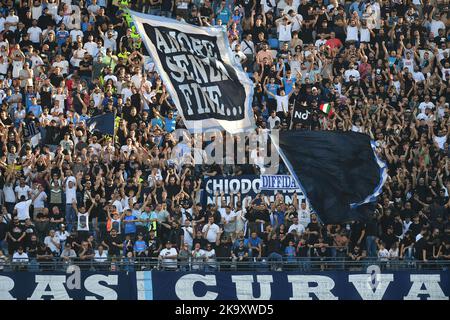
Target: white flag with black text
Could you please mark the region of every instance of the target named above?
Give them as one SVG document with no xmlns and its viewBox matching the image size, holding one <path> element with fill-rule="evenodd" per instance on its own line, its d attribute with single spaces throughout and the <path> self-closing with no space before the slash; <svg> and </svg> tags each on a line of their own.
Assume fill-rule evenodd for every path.
<svg viewBox="0 0 450 320">
<path fill-rule="evenodd" d="M 182 116 L 187 129 L 193 132 L 199 132 L 209 129 L 215 128 L 233 133 L 245 131 L 255 128 L 252 109 L 253 84 L 240 65 L 236 64 L 233 53 L 228 42 L 226 31 L 219 27 L 200 27 L 171 19 L 129 11 L 145 46 L 153 59 L 155 66 L 178 110 Z"/>
</svg>

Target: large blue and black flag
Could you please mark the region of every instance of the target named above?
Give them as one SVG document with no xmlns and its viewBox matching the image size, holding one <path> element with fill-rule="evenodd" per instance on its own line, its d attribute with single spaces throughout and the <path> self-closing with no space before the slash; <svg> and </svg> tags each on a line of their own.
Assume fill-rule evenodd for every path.
<svg viewBox="0 0 450 320">
<path fill-rule="evenodd" d="M 115 120 L 114 113 L 109 112 L 101 115 L 95 116 L 87 120 L 86 121 L 86 125 L 89 131 L 92 132 L 100 132 L 101 134 L 114 135 L 114 130 Z"/>
<path fill-rule="evenodd" d="M 301 186 L 310 204 L 318 215 L 322 222 L 329 224 L 335 224 L 359 220 L 366 220 L 377 197 L 381 193 L 383 185 L 387 177 L 387 167 L 378 157 L 375 152 L 375 145 L 368 135 L 352 132 L 320 131 L 289 131 L 280 133 L 278 140 L 274 135 L 272 138 L 282 158 Z"/>
</svg>

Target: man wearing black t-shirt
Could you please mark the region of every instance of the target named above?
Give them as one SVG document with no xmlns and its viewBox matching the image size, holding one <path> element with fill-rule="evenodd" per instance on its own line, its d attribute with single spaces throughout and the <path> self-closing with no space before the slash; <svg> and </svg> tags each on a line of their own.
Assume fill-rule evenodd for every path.
<svg viewBox="0 0 450 320">
<path fill-rule="evenodd" d="M 49 247 L 46 246 L 45 243 L 41 243 L 38 247 L 36 251 L 36 259 L 39 264 L 40 262 L 40 269 L 43 271 L 50 271 L 52 267 L 51 263 L 53 260 L 54 256 L 52 252 Z"/>
<path fill-rule="evenodd" d="M 409 229 L 411 233 L 413 239 L 420 233 L 423 227 L 423 225 L 424 224 L 420 223 L 420 217 L 417 215 L 416 214 L 413 218 L 413 222 L 410 226 Z"/>
<path fill-rule="evenodd" d="M 369 216 L 368 222 L 367 220 L 366 225 L 366 242 L 366 249 L 368 257 L 372 257 L 370 258 L 376 257 L 377 253 L 377 247 L 376 242 L 378 231 L 378 222 L 377 215 L 378 214 L 374 213 Z"/>
<path fill-rule="evenodd" d="M 196 233 L 195 237 L 193 239 L 193 247 L 195 247 L 195 244 L 198 243 L 200 244 L 200 248 L 203 249 L 205 249 L 208 241 L 204 238 L 203 239 L 202 231 L 198 230 Z"/>
<path fill-rule="evenodd" d="M 35 221 L 35 225 L 38 237 L 38 240 L 42 242 L 50 229 L 50 219 L 49 212 L 48 208 L 44 208 L 43 211 L 39 212 L 36 216 Z"/>
<path fill-rule="evenodd" d="M 71 245 L 71 249 L 77 251 L 81 244 L 81 243 L 79 239 L 77 231 L 73 230 L 69 236 L 66 240 L 66 243 L 68 243 Z"/>
<path fill-rule="evenodd" d="M 268 236 L 271 239 L 267 239 L 267 247 L 266 254 L 269 262 L 274 262 L 276 263 L 271 263 L 271 267 L 276 270 L 280 268 L 281 267 L 282 255 L 282 245 L 276 233 L 272 233 L 272 234 Z"/>
<path fill-rule="evenodd" d="M 227 261 L 231 261 L 232 249 L 232 241 L 231 237 L 227 236 L 220 236 L 222 235 L 221 230 L 218 234 L 216 243 L 216 247 L 215 251 L 218 258 L 225 262 Z M 228 263 L 223 263 L 225 264 L 221 265 L 221 270 L 229 270 L 230 268 L 230 264 Z"/>
<path fill-rule="evenodd" d="M 36 257 L 38 262 L 48 262 L 53 260 L 53 254 L 49 247 L 47 247 L 45 243 L 40 243 L 36 251 Z"/>
<path fill-rule="evenodd" d="M 156 238 L 155 231 L 156 230 L 150 230 L 149 234 L 148 247 L 148 257 L 155 258 L 157 258 L 162 248 L 161 242 L 159 240 L 157 236 Z"/>
<path fill-rule="evenodd" d="M 92 62 L 90 58 L 88 53 L 85 53 L 83 60 L 79 62 L 79 74 L 81 78 L 86 80 L 89 82 L 91 81 L 92 75 Z"/>
<path fill-rule="evenodd" d="M 244 240 L 239 240 L 239 246 L 234 249 L 232 253 L 232 259 L 237 262 L 237 269 L 239 270 L 243 270 L 243 263 L 247 261 L 248 261 L 249 250 L 244 244 Z"/>
<path fill-rule="evenodd" d="M 50 75 L 49 80 L 50 78 L 50 83 L 55 87 L 59 87 L 61 82 L 65 79 L 64 78 L 59 67 L 55 67 L 54 72 Z"/>
<path fill-rule="evenodd" d="M 10 224 L 9 229 L 7 233 L 8 249 L 9 254 L 12 255 L 18 248 L 18 247 L 23 245 L 23 241 L 26 235 L 26 234 L 23 229 L 23 228 L 19 223 L 19 219 L 16 217 L 14 217 L 12 223 Z"/>
<path fill-rule="evenodd" d="M 355 221 L 351 226 L 351 233 L 350 238 L 352 246 L 359 246 L 363 251 L 365 248 L 365 240 L 364 242 L 366 230 L 366 226 L 365 224 L 360 222 L 361 221 Z"/>
<path fill-rule="evenodd" d="M 307 239 L 308 244 L 316 244 L 320 236 L 320 227 L 316 214 L 311 214 L 311 222 L 307 225 L 305 233 L 308 237 L 308 241 Z"/>
<path fill-rule="evenodd" d="M 425 233 L 425 235 L 415 243 L 414 248 L 414 256 L 416 260 L 427 262 L 428 251 L 429 249 L 428 241 L 430 237 L 428 233 Z"/>
<path fill-rule="evenodd" d="M 103 240 L 107 233 L 106 229 L 107 213 L 104 208 L 104 203 L 101 202 L 102 200 L 99 194 L 96 194 L 94 199 L 95 201 L 91 211 L 90 217 L 94 227 L 96 226 L 99 238 Z"/>
<path fill-rule="evenodd" d="M 381 216 L 379 221 L 381 225 L 382 231 L 384 233 L 386 233 L 388 228 L 388 227 L 393 225 L 395 220 L 391 210 L 390 208 L 386 208 L 385 210 L 384 208 L 384 214 Z"/>
<path fill-rule="evenodd" d="M 123 246 L 122 242 L 123 242 L 115 229 L 112 229 L 110 233 L 102 243 L 102 245 L 106 247 L 108 250 L 108 255 L 111 256 L 120 256 L 120 252 Z"/>
<path fill-rule="evenodd" d="M 403 238 L 400 243 L 400 250 L 399 255 L 400 259 L 411 259 L 413 255 L 413 251 L 415 241 L 414 240 L 411 235 L 411 232 L 406 232 Z"/>
<path fill-rule="evenodd" d="M 389 250 L 395 242 L 398 242 L 398 238 L 394 235 L 394 228 L 393 226 L 389 226 L 386 233 L 383 233 L 380 238 L 381 242 L 383 242 L 385 246 L 386 249 Z"/>
<path fill-rule="evenodd" d="M 29 258 L 32 259 L 37 257 L 38 243 L 37 237 L 36 235 L 32 235 L 29 242 L 27 243 L 25 247 L 26 253 L 27 253 Z"/>
<path fill-rule="evenodd" d="M 255 204 L 253 208 L 247 212 L 246 218 L 248 219 L 249 225 L 249 233 L 253 232 L 257 232 L 258 235 L 262 234 L 266 226 L 270 224 L 270 213 L 266 205 L 261 198 L 256 198 Z"/>
</svg>

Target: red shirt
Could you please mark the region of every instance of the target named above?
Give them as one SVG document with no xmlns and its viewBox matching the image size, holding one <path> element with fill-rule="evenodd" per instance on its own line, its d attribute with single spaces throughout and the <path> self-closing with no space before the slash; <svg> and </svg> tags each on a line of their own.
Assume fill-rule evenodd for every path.
<svg viewBox="0 0 450 320">
<path fill-rule="evenodd" d="M 337 38 L 332 38 L 334 39 L 330 39 L 326 41 L 325 45 L 329 46 L 331 49 L 335 49 L 334 48 L 342 46 L 342 42 Z"/>
<path fill-rule="evenodd" d="M 371 70 L 371 65 L 367 63 L 361 63 L 359 67 L 360 78 L 363 80 L 370 74 Z"/>
</svg>

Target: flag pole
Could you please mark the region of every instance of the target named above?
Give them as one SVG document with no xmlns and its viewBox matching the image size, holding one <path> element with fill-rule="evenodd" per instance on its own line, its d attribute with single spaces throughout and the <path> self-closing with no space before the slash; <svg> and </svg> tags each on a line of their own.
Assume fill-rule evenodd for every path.
<svg viewBox="0 0 450 320">
<path fill-rule="evenodd" d="M 118 128 L 116 127 L 116 123 L 117 109 L 115 109 L 114 114 L 114 126 L 113 141 L 113 147 L 115 147 L 116 133 Z"/>
</svg>

